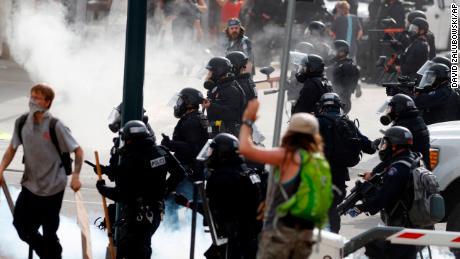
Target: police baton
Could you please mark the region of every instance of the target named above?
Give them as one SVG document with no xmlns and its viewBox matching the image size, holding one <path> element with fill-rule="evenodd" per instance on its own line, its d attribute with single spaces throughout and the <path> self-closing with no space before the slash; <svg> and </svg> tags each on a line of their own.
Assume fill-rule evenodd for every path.
<svg viewBox="0 0 460 259">
<path fill-rule="evenodd" d="M 102 194 L 102 200 L 105 218 L 106 225 L 107 231 L 107 235 L 109 239 L 109 250 L 111 259 L 116 259 L 115 248 L 113 239 L 112 230 L 109 214 L 107 205 L 105 197 Z M 99 156 L 97 151 L 95 151 L 95 154 L 96 168 L 98 176 L 98 180 L 102 180 L 102 174 L 100 165 L 99 160 Z"/>
</svg>

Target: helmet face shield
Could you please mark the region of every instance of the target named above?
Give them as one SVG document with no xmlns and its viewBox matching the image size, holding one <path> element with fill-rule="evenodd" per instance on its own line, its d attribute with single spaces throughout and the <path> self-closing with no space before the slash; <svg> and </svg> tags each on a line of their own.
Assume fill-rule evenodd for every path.
<svg viewBox="0 0 460 259">
<path fill-rule="evenodd" d="M 426 72 L 435 64 L 433 61 L 429 60 L 428 61 L 427 60 L 421 68 L 420 66 L 420 68 L 417 72 L 418 75 L 423 76 L 425 73 Z"/>
<path fill-rule="evenodd" d="M 306 58 L 308 59 L 308 55 L 297 51 L 291 51 L 289 52 L 290 56 L 290 63 L 299 66 L 301 66 L 302 62 L 303 59 Z"/>
<path fill-rule="evenodd" d="M 120 129 L 121 121 L 121 117 L 120 112 L 116 106 L 111 112 L 109 115 L 108 120 L 108 126 L 110 130 L 114 133 L 118 132 Z"/>
<path fill-rule="evenodd" d="M 388 139 L 386 138 L 382 138 L 378 146 L 378 150 L 382 151 L 386 150 L 389 145 Z"/>
<path fill-rule="evenodd" d="M 212 139 L 208 139 L 208 140 L 199 153 L 196 158 L 196 160 L 203 162 L 208 160 L 210 156 L 211 156 L 213 152 L 213 148 L 211 147 Z"/>
<path fill-rule="evenodd" d="M 179 93 L 175 93 L 168 102 L 167 105 L 169 107 L 175 107 L 177 103 L 180 98 L 180 94 Z"/>
<path fill-rule="evenodd" d="M 418 26 L 414 24 L 410 24 L 408 30 L 409 33 L 417 34 L 419 32 L 419 28 Z"/>
<path fill-rule="evenodd" d="M 421 90 L 422 90 L 427 88 L 431 86 L 432 86 L 436 79 L 436 75 L 434 71 L 428 71 L 426 72 L 425 72 L 420 82 L 420 84 L 415 88 Z"/>
</svg>

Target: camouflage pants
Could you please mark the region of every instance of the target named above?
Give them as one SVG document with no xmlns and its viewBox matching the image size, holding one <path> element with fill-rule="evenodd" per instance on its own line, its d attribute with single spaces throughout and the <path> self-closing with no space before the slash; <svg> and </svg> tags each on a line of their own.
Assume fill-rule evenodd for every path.
<svg viewBox="0 0 460 259">
<path fill-rule="evenodd" d="M 262 231 L 260 238 L 257 259 L 305 259 L 309 257 L 312 251 L 312 235 L 313 231 L 304 229 L 295 229 L 282 226 L 277 226 L 279 228 Z"/>
</svg>

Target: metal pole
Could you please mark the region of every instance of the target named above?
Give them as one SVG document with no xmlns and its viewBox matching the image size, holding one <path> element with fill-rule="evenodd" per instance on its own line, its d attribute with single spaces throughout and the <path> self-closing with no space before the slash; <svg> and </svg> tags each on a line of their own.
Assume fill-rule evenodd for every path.
<svg viewBox="0 0 460 259">
<path fill-rule="evenodd" d="M 145 63 L 146 28 L 147 12 L 147 0 L 129 0 L 128 5 L 128 12 L 126 34 L 125 59 L 123 93 L 123 102 L 121 108 L 121 121 L 122 125 L 131 120 L 142 120 L 143 110 L 143 90 Z"/>
<path fill-rule="evenodd" d="M 192 214 L 191 233 L 190 253 L 190 259 L 194 259 L 195 249 L 196 226 L 197 217 L 198 201 L 198 188 L 197 184 L 193 183 L 193 201 Z"/>
<path fill-rule="evenodd" d="M 286 21 L 285 34 L 285 40 L 282 53 L 281 68 L 279 87 L 278 97 L 277 102 L 277 109 L 275 119 L 275 123 L 273 141 L 272 145 L 275 147 L 279 145 L 281 130 L 285 97 L 285 87 L 287 80 L 287 74 L 289 58 L 289 52 L 291 43 L 293 20 L 295 12 L 296 0 L 288 0 L 287 17 Z M 273 166 L 269 175 L 268 184 L 268 191 L 266 201 L 267 209 L 272 201 L 272 189 L 274 178 L 273 173 L 274 169 Z M 265 213 L 266 217 L 268 213 L 268 208 Z"/>
<path fill-rule="evenodd" d="M 143 114 L 143 90 L 145 63 L 146 28 L 147 16 L 147 0 L 128 0 L 128 7 L 126 31 L 125 62 L 124 70 L 123 101 L 121 107 L 121 122 L 122 126 L 127 122 L 131 120 L 142 120 Z M 115 222 L 119 222 L 121 211 L 121 205 L 118 201 L 116 204 L 116 211 Z M 115 227 L 115 245 L 119 235 L 118 227 Z"/>
</svg>

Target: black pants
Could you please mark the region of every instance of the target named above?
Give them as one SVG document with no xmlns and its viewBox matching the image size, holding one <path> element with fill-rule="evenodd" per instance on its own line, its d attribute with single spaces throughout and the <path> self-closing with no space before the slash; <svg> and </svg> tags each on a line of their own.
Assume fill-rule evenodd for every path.
<svg viewBox="0 0 460 259">
<path fill-rule="evenodd" d="M 32 193 L 27 189 L 23 187 L 16 202 L 14 213 L 14 219 L 13 224 L 15 227 L 19 236 L 22 240 L 30 245 L 40 258 L 50 259 L 61 258 L 62 248 L 56 233 L 59 226 L 59 213 L 61 208 L 64 192 L 64 191 L 54 195 L 46 197 L 38 196 Z M 38 233 L 38 231 L 41 225 L 43 234 Z"/>
<path fill-rule="evenodd" d="M 339 194 L 338 193 L 334 191 L 333 194 L 334 195 L 332 204 L 331 205 L 328 214 L 330 227 L 330 231 L 338 234 L 341 226 L 341 216 L 338 214 L 337 207 L 340 203 L 341 204 L 344 199 L 346 193 L 346 189 L 344 188 L 340 188 L 342 192 L 343 193 Z"/>
<path fill-rule="evenodd" d="M 151 238 L 159 226 L 161 219 L 161 212 L 156 206 L 150 206 L 151 209 L 148 209 L 144 211 L 140 211 L 137 206 L 123 206 L 121 213 L 122 219 L 119 225 L 119 229 L 120 233 L 117 242 L 117 259 L 150 259 L 152 254 L 151 243 Z"/>
</svg>

